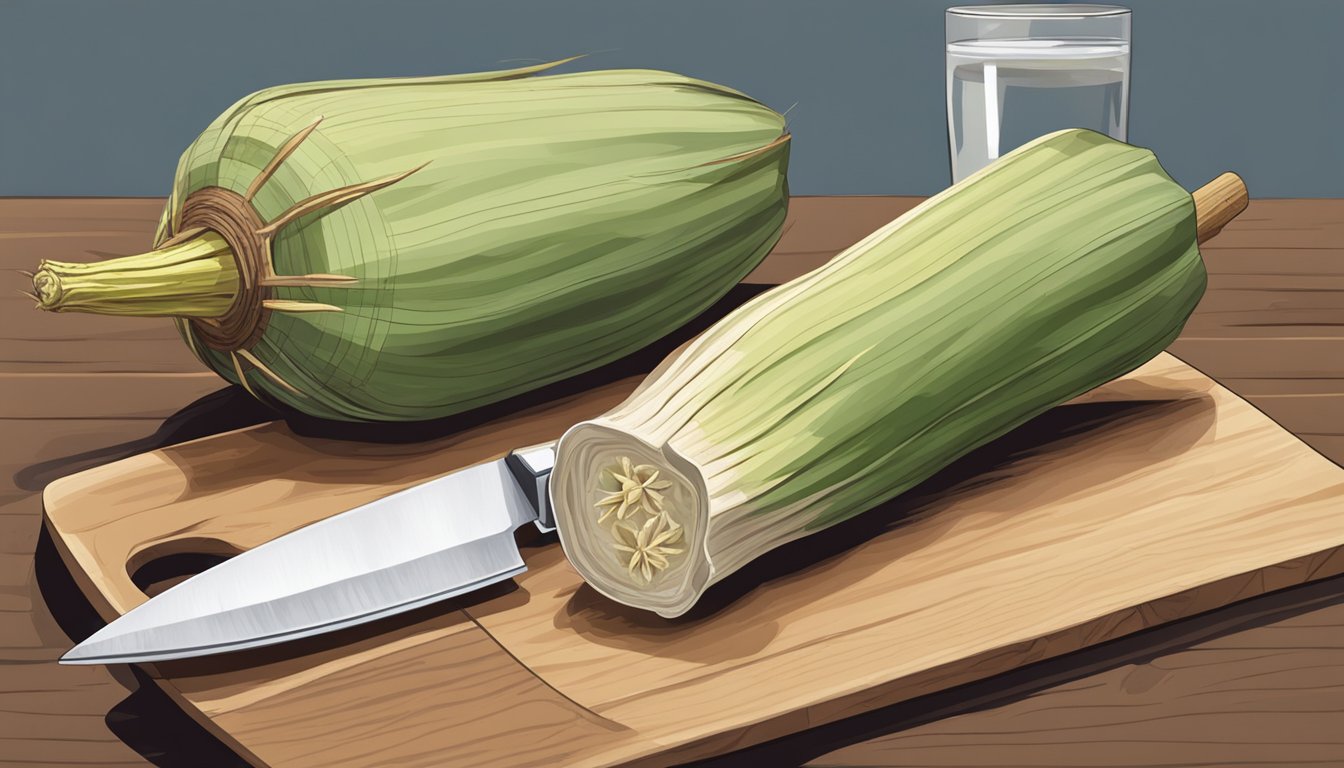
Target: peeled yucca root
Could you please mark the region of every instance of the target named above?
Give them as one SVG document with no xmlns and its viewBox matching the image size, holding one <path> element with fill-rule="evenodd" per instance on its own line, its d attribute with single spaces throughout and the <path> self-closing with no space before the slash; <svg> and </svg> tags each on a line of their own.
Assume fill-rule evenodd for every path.
<svg viewBox="0 0 1344 768">
<path fill-rule="evenodd" d="M 248 96 L 218 117 L 183 154 L 152 252 L 93 264 L 46 262 L 37 271 L 33 288 L 42 309 L 175 318 L 184 339 L 207 366 L 257 395 L 314 416 L 347 421 L 417 421 L 448 416 L 581 373 L 636 351 L 685 324 L 725 294 L 761 260 L 779 237 L 787 206 L 788 135 L 782 115 L 730 88 L 670 73 L 639 70 L 597 71 L 533 77 L 548 65 L 500 72 L 425 78 L 334 81 L 274 87 Z"/>
<path fill-rule="evenodd" d="M 589 583 L 613 599 L 671 617 L 687 612 L 708 587 L 769 550 L 858 514 L 909 489 L 952 461 L 1053 406 L 1138 367 L 1164 349 L 1177 335 L 1204 291 L 1206 276 L 1197 245 L 1196 202 L 1164 173 L 1152 153 L 1083 130 L 1069 130 L 1034 141 L 877 231 L 821 268 L 744 304 L 655 371 L 628 400 L 604 416 L 573 426 L 560 441 L 550 490 L 566 555 Z M 1210 236 L 1245 205 L 1245 186 L 1229 173 L 1201 191 L 1199 237 Z"/>
</svg>

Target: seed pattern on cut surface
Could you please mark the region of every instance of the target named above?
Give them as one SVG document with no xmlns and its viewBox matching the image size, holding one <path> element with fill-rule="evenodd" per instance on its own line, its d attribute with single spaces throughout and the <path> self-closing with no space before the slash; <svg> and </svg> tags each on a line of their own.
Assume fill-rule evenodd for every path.
<svg viewBox="0 0 1344 768">
<path fill-rule="evenodd" d="M 597 503 L 597 507 L 603 510 L 598 522 L 605 522 L 613 513 L 618 520 L 624 520 L 630 514 L 644 508 L 650 514 L 657 514 L 663 511 L 664 498 L 660 492 L 671 487 L 671 481 L 658 481 L 659 471 L 650 465 L 642 465 L 634 466 L 628 457 L 622 457 L 619 472 L 615 467 L 604 470 L 621 484 L 620 489 L 609 493 Z"/>
<path fill-rule="evenodd" d="M 660 471 L 652 465 L 636 465 L 627 457 L 622 457 L 617 465 L 608 466 L 603 473 L 620 484 L 617 489 L 604 489 L 605 495 L 594 505 L 600 512 L 597 523 L 612 521 L 611 533 L 615 542 L 615 552 L 624 562 L 631 576 L 648 585 L 656 574 L 668 568 L 671 556 L 683 553 L 684 549 L 671 546 L 681 541 L 684 529 L 671 518 L 663 492 L 672 487 L 671 481 L 659 479 Z"/>
<path fill-rule="evenodd" d="M 616 550 L 629 554 L 628 570 L 632 576 L 639 575 L 645 584 L 649 583 L 655 574 L 669 567 L 668 557 L 682 553 L 685 549 L 669 546 L 680 541 L 682 537 L 682 527 L 671 523 L 666 511 L 650 517 L 640 528 L 624 523 L 618 523 L 613 529 L 617 539 Z"/>
</svg>

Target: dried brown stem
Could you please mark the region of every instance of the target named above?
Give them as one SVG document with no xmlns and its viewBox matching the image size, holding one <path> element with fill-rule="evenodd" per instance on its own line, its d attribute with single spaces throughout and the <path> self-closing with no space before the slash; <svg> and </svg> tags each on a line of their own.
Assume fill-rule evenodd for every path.
<svg viewBox="0 0 1344 768">
<path fill-rule="evenodd" d="M 306 312 L 343 312 L 342 308 L 332 305 L 322 303 L 282 299 L 266 299 L 261 303 L 264 308 L 272 311 L 301 313 Z"/>
<path fill-rule="evenodd" d="M 282 164 L 322 122 L 324 116 L 319 116 L 314 122 L 294 135 L 283 144 L 268 163 L 250 184 L 244 195 L 244 199 L 250 202 L 264 185 L 274 174 Z"/>
<path fill-rule="evenodd" d="M 260 282 L 260 286 L 271 287 L 347 287 L 358 283 L 358 278 L 350 276 L 330 274 L 307 274 L 305 275 L 273 275 L 263 278 Z"/>
<path fill-rule="evenodd" d="M 699 167 L 709 166 L 742 160 L 757 155 L 762 154 L 788 142 L 791 140 L 791 134 L 784 132 L 780 137 L 761 147 L 734 155 L 703 163 Z"/>
<path fill-rule="evenodd" d="M 172 236 L 159 245 L 158 249 L 167 248 L 187 241 L 206 231 L 204 227 L 193 227 L 184 230 Z"/>
<path fill-rule="evenodd" d="M 237 352 L 231 352 L 229 355 L 236 375 L 241 385 L 250 395 L 259 400 L 260 398 L 248 382 Z"/>
<path fill-rule="evenodd" d="M 240 349 L 236 351 L 237 356 L 241 357 L 256 369 L 275 383 L 299 397 L 307 397 L 304 393 L 299 390 L 288 383 L 277 374 L 264 364 L 254 355 L 249 351 L 244 349 Z"/>
<path fill-rule="evenodd" d="M 282 214 L 278 218 L 259 229 L 256 234 L 266 237 L 270 237 L 287 224 L 307 214 L 327 208 L 347 204 L 378 190 L 396 183 L 425 167 L 426 163 L 407 171 L 380 179 L 346 186 L 312 196 L 296 204 Z"/>
</svg>

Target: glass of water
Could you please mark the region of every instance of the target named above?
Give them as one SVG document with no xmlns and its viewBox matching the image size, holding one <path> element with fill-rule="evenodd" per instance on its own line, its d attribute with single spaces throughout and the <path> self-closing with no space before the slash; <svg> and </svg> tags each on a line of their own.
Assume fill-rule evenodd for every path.
<svg viewBox="0 0 1344 768">
<path fill-rule="evenodd" d="M 1115 6 L 1074 4 L 1039 4 L 953 7 L 946 11 L 947 108 L 953 183 L 958 182 L 1015 148 L 1052 131 L 1075 127 L 1097 130 L 1123 142 L 1127 137 L 1131 20 L 1130 10 Z"/>
</svg>

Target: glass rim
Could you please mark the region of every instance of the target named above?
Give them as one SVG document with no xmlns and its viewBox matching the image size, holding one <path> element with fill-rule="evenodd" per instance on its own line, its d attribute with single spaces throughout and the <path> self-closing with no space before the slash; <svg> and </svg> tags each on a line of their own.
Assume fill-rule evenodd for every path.
<svg viewBox="0 0 1344 768">
<path fill-rule="evenodd" d="M 947 8 L 946 14 L 969 18 L 1009 19 L 1014 20 L 1053 20 L 1099 18 L 1121 16 L 1131 14 L 1131 9 L 1122 6 L 1095 4 L 1007 4 L 1003 5 L 957 6 Z"/>
</svg>

